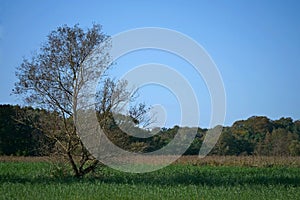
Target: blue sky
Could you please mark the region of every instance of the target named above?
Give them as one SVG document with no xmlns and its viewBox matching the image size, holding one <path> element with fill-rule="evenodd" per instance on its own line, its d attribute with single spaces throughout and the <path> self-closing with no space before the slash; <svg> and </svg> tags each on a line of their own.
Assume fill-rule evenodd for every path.
<svg viewBox="0 0 300 200">
<path fill-rule="evenodd" d="M 160 27 L 173 29 L 187 35 L 197 41 L 210 55 L 218 67 L 223 79 L 227 98 L 227 111 L 225 125 L 231 125 L 235 120 L 247 118 L 254 115 L 265 115 L 272 119 L 283 117 L 291 117 L 295 119 L 300 119 L 300 95 L 299 88 L 300 66 L 300 1 L 294 1 L 163 1 L 39 1 L 6 1 L 0 0 L 0 103 L 18 104 L 22 103 L 18 98 L 10 94 L 16 79 L 14 75 L 15 69 L 21 62 L 23 57 L 30 57 L 31 53 L 41 45 L 49 32 L 64 24 L 72 26 L 77 23 L 83 28 L 89 27 L 94 23 L 102 24 L 104 32 L 110 36 L 129 29 L 144 27 Z M 120 59 L 114 69 L 116 74 L 121 73 L 123 69 L 148 62 L 159 62 L 173 67 L 185 76 L 191 83 L 196 91 L 200 103 L 201 126 L 207 126 L 210 116 L 210 105 L 209 94 L 201 78 L 196 76 L 185 61 L 165 53 L 150 51 L 139 52 Z M 149 104 L 160 103 L 165 105 L 168 112 L 169 120 L 166 126 L 171 126 L 178 123 L 180 115 L 175 98 L 169 91 L 157 88 L 145 88 L 141 92 Z M 156 93 L 155 98 L 146 98 L 151 97 Z"/>
</svg>

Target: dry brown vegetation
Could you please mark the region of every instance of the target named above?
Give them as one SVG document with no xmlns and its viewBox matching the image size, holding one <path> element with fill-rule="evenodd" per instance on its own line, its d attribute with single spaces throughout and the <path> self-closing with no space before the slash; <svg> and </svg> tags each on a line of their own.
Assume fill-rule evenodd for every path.
<svg viewBox="0 0 300 200">
<path fill-rule="evenodd" d="M 174 163 L 183 164 L 199 165 L 222 166 L 238 166 L 259 167 L 264 167 L 281 166 L 300 167 L 300 157 L 284 156 L 207 156 L 203 158 L 199 158 L 198 156 L 183 156 Z"/>
<path fill-rule="evenodd" d="M 184 164 L 202 166 L 208 165 L 209 166 L 236 166 L 259 167 L 274 167 L 272 166 L 300 167 L 300 157 L 295 157 L 289 156 L 291 157 L 267 156 L 207 156 L 203 158 L 199 158 L 198 156 L 183 156 L 173 163 L 175 164 Z M 0 156 L 0 162 L 40 162 L 59 161 L 59 158 L 49 157 L 28 157 L 6 156 Z M 160 164 L 163 159 L 164 161 L 164 156 L 149 156 L 142 160 L 144 164 Z"/>
<path fill-rule="evenodd" d="M 43 162 L 56 161 L 60 160 L 57 158 L 51 157 L 45 156 L 46 157 L 31 156 L 33 157 L 29 156 L 0 156 L 0 162 Z"/>
</svg>

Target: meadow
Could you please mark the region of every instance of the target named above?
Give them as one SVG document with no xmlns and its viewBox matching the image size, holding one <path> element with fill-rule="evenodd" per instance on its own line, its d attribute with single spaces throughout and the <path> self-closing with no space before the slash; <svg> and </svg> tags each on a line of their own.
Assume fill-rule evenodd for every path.
<svg viewBox="0 0 300 200">
<path fill-rule="evenodd" d="M 300 168 L 296 165 L 275 164 L 266 166 L 237 165 L 225 164 L 216 164 L 213 162 L 201 164 L 192 159 L 184 159 L 158 171 L 142 174 L 136 174 L 120 172 L 107 167 L 101 167 L 95 172 L 81 179 L 77 179 L 72 177 L 69 171 L 44 161 L 39 160 L 31 161 L 9 161 L 2 159 L 0 163 L 0 199 L 300 199 Z"/>
</svg>

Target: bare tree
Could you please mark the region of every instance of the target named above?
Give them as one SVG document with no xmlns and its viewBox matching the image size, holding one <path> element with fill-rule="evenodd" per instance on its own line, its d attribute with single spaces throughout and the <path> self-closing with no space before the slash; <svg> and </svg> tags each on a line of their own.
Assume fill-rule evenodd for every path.
<svg viewBox="0 0 300 200">
<path fill-rule="evenodd" d="M 50 140 L 55 141 L 56 153 L 64 156 L 70 164 L 76 177 L 81 177 L 95 169 L 99 162 L 85 147 L 77 132 L 75 123 L 78 115 L 78 108 L 81 94 L 85 93 L 86 86 L 89 82 L 94 83 L 98 81 L 99 77 L 103 77 L 110 67 L 109 53 L 110 43 L 109 37 L 101 32 L 101 25 L 93 25 L 93 27 L 85 31 L 76 25 L 72 28 L 65 25 L 52 32 L 48 35 L 48 41 L 42 45 L 40 49 L 30 60 L 24 59 L 22 64 L 17 69 L 16 75 L 18 80 L 12 93 L 24 96 L 25 102 L 39 108 L 47 110 L 51 115 L 41 115 L 38 120 L 30 113 L 25 116 L 27 121 L 31 121 L 33 126 L 42 131 Z M 127 85 L 126 81 L 122 81 L 116 82 L 111 79 L 106 78 L 96 97 L 96 103 L 95 107 L 99 115 L 99 124 L 103 127 L 110 123 L 109 120 L 113 120 L 113 113 L 119 112 L 118 108 L 129 100 L 133 99 L 132 93 L 126 89 Z M 146 114 L 145 107 L 141 104 L 139 108 L 135 107 L 128 114 L 136 120 L 147 119 L 143 116 Z"/>
<path fill-rule="evenodd" d="M 80 177 L 88 173 L 94 169 L 99 162 L 87 151 L 76 132 L 76 127 L 73 121 L 74 110 L 76 109 L 76 95 L 78 94 L 82 84 L 80 76 L 82 75 L 83 65 L 86 59 L 92 54 L 96 47 L 99 52 L 100 57 L 93 64 L 97 66 L 98 70 L 91 78 L 96 78 L 105 73 L 109 66 L 109 57 L 107 49 L 109 46 L 109 37 L 101 32 L 101 25 L 95 25 L 85 31 L 77 26 L 71 27 L 64 25 L 48 35 L 47 42 L 43 44 L 39 50 L 30 60 L 24 59 L 22 64 L 17 69 L 16 75 L 19 81 L 15 84 L 14 94 L 23 95 L 25 102 L 37 107 L 45 109 L 52 112 L 59 113 L 54 120 L 49 118 L 48 120 L 53 120 L 51 123 L 45 119 L 41 120 L 38 126 L 48 137 L 56 141 L 57 148 L 67 159 L 71 166 L 76 177 Z"/>
</svg>

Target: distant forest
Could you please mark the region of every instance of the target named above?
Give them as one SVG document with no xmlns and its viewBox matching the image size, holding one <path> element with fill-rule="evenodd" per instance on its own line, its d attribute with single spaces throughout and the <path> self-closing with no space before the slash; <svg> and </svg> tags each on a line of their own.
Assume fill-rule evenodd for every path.
<svg viewBox="0 0 300 200">
<path fill-rule="evenodd" d="M 300 120 L 295 120 L 283 117 L 277 120 L 272 120 L 264 116 L 254 116 L 244 120 L 236 121 L 231 127 L 223 127 L 222 133 L 216 145 L 210 153 L 210 155 L 253 155 L 276 156 L 300 156 Z M 44 110 L 36 109 L 29 107 L 21 107 L 17 105 L 0 105 L 0 155 L 31 156 L 45 156 L 55 152 L 55 142 L 46 136 L 43 132 L 35 127 L 32 123 L 32 119 L 37 120 L 42 117 L 45 119 L 49 116 L 53 114 Z M 158 133 L 152 137 L 146 138 L 138 138 L 130 136 L 122 132 L 112 120 L 106 129 L 107 136 L 117 145 L 126 150 L 136 152 L 150 152 L 161 148 L 170 142 L 176 134 L 180 127 L 176 126 L 169 128 L 159 128 Z M 193 142 L 189 148 L 185 153 L 187 155 L 197 155 L 208 129 L 198 128 L 196 136 Z M 23 112 L 30 112 L 32 117 L 31 120 L 19 119 Z M 192 128 L 184 127 L 184 131 L 192 130 Z M 145 132 L 147 135 L 147 130 L 140 130 Z"/>
</svg>

